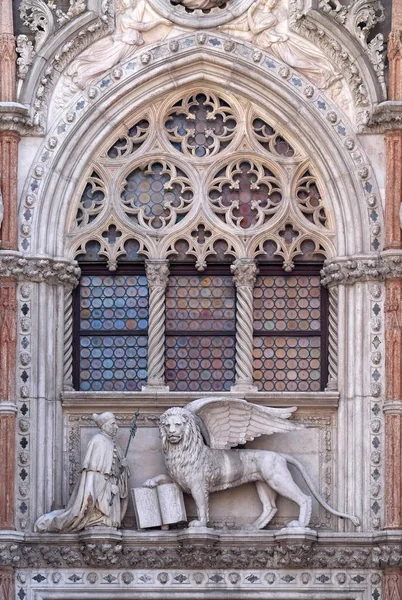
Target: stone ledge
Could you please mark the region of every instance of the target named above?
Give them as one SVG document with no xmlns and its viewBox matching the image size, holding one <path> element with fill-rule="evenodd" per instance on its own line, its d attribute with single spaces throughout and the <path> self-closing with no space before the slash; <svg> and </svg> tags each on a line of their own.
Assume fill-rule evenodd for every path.
<svg viewBox="0 0 402 600">
<path fill-rule="evenodd" d="M 160 391 L 146 392 L 98 392 L 64 391 L 62 395 L 62 404 L 65 409 L 81 410 L 94 412 L 112 409 L 116 412 L 136 409 L 137 407 L 141 410 L 147 409 L 151 412 L 159 413 L 173 406 L 184 406 L 193 400 L 203 397 L 216 397 L 216 392 L 164 392 Z M 322 392 L 255 392 L 242 395 L 229 392 L 222 392 L 218 395 L 228 399 L 241 397 L 256 404 L 278 407 L 284 407 L 295 406 L 299 409 L 304 408 L 312 408 L 319 410 L 337 409 L 339 402 L 339 393 L 335 391 L 326 391 Z"/>
<path fill-rule="evenodd" d="M 321 280 L 322 284 L 328 287 L 341 284 L 352 285 L 358 282 L 375 281 L 384 281 L 387 279 L 398 278 L 402 278 L 402 251 L 386 251 L 376 254 L 358 255 L 343 257 L 338 257 L 325 261 L 321 274 Z"/>
<path fill-rule="evenodd" d="M 96 540 L 87 531 L 76 534 L 19 534 L 15 532 L 4 532 L 0 539 L 0 566 L 12 566 L 20 568 L 44 568 L 101 567 L 112 564 L 114 568 L 184 568 L 198 568 L 201 563 L 203 568 L 226 569 L 278 568 L 383 569 L 389 566 L 402 566 L 402 531 L 371 533 L 351 533 L 317 532 L 317 542 L 310 538 L 307 543 L 302 539 L 295 540 L 293 535 L 284 531 L 265 530 L 256 532 L 234 531 L 228 532 L 213 531 L 210 540 L 204 531 L 199 532 L 190 531 L 183 542 L 184 530 L 139 532 L 126 530 L 119 532 L 113 531 L 109 538 L 103 531 L 102 539 Z M 274 540 L 280 534 L 280 542 Z"/>
<path fill-rule="evenodd" d="M 46 256 L 33 256 L 14 251 L 10 251 L 0 250 L 0 277 L 9 278 L 19 281 L 43 282 L 51 284 L 60 284 L 69 287 L 74 287 L 78 284 L 80 275 L 80 270 L 76 261 L 71 261 L 64 258 L 54 258 Z"/>
</svg>

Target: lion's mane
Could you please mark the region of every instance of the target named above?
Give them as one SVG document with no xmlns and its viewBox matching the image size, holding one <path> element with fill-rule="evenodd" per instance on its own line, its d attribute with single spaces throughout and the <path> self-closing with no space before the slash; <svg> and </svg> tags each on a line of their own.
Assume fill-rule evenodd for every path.
<svg viewBox="0 0 402 600">
<path fill-rule="evenodd" d="M 161 416 L 160 423 L 160 432 L 162 447 L 165 457 L 165 461 L 169 471 L 177 477 L 186 479 L 192 474 L 199 464 L 202 459 L 204 453 L 205 447 L 199 426 L 193 413 L 184 408 L 174 407 L 169 409 Z M 184 419 L 185 423 L 183 439 L 177 444 L 171 444 L 168 439 L 165 427 L 166 417 L 179 415 Z"/>
</svg>

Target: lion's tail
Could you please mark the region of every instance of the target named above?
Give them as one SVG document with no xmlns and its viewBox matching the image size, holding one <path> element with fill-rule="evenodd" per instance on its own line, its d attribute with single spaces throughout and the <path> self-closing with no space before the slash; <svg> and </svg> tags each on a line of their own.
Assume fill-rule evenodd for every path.
<svg viewBox="0 0 402 600">
<path fill-rule="evenodd" d="M 348 519 L 356 526 L 360 526 L 360 519 L 354 516 L 344 513 L 338 512 L 328 505 L 325 501 L 318 493 L 315 489 L 312 481 L 304 468 L 298 460 L 291 456 L 283 453 L 278 453 L 285 458 L 287 462 L 295 466 L 302 476 L 315 499 L 329 512 L 334 515 L 339 517 Z"/>
</svg>

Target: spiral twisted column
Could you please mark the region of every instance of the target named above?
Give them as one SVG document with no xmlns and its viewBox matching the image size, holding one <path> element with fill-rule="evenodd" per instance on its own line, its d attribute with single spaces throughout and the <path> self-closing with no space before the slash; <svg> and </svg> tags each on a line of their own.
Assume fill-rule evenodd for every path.
<svg viewBox="0 0 402 600">
<path fill-rule="evenodd" d="M 168 281 L 169 273 L 169 263 L 165 260 L 147 260 L 145 265 L 149 292 L 149 314 L 148 337 L 148 374 L 147 385 L 143 387 L 143 391 L 154 390 L 159 390 L 168 391 L 164 381 L 165 317 L 165 292 Z"/>
<path fill-rule="evenodd" d="M 339 290 L 338 286 L 332 286 L 329 290 L 329 316 L 328 333 L 329 353 L 328 360 L 329 364 L 328 366 L 329 376 L 326 390 L 338 390 L 338 310 Z"/>
<path fill-rule="evenodd" d="M 65 289 L 64 304 L 64 353 L 63 376 L 63 390 L 73 390 L 72 365 L 73 337 L 73 305 L 72 300 L 73 296 L 72 289 Z"/>
<path fill-rule="evenodd" d="M 231 391 L 243 393 L 258 390 L 253 384 L 253 290 L 258 269 L 253 259 L 237 259 L 234 263 L 231 268 L 234 275 L 234 282 L 236 286 L 237 296 L 236 325 L 236 376 L 235 385 Z"/>
</svg>

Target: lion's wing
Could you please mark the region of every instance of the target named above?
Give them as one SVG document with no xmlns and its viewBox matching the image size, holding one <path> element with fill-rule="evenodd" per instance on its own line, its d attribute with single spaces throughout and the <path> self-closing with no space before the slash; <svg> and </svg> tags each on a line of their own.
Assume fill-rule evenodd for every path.
<svg viewBox="0 0 402 600">
<path fill-rule="evenodd" d="M 201 420 L 203 425 L 202 430 L 211 448 L 226 449 L 245 443 L 263 435 L 268 435 L 278 432 L 287 432 L 300 428 L 287 420 L 296 409 L 296 407 L 281 409 L 259 406 L 240 399 L 231 399 L 215 397 L 200 399 L 190 403 L 185 407 L 192 412 Z"/>
</svg>

